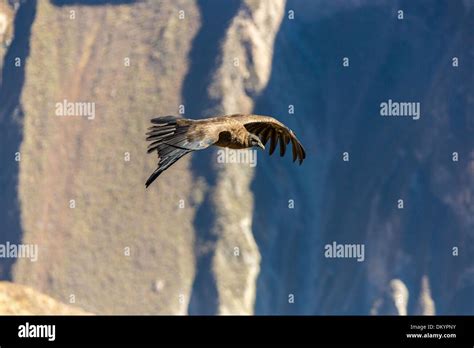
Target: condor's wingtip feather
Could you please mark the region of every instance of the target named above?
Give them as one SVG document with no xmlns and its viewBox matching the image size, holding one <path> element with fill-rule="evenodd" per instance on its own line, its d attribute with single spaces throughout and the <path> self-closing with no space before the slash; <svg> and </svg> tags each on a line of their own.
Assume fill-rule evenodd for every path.
<svg viewBox="0 0 474 348">
<path fill-rule="evenodd" d="M 151 119 L 150 122 L 154 124 L 164 124 L 176 122 L 179 118 L 175 116 L 169 115 L 165 116 L 159 116 Z"/>
</svg>

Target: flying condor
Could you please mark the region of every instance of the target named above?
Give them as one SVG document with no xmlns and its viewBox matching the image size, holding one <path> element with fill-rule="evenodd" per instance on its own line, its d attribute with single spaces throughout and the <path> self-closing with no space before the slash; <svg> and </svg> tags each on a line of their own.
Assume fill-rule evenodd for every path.
<svg viewBox="0 0 474 348">
<path fill-rule="evenodd" d="M 304 148 L 296 137 L 293 131 L 277 120 L 269 116 L 236 114 L 197 120 L 185 119 L 172 116 L 157 117 L 151 120 L 152 125 L 149 129 L 146 140 L 150 142 L 148 149 L 148 153 L 156 151 L 158 155 L 158 165 L 156 169 L 147 180 L 145 186 L 148 187 L 160 174 L 185 155 L 193 151 L 205 149 L 212 145 L 234 149 L 242 149 L 254 147 L 259 147 L 264 150 L 266 144 L 270 139 L 270 156 L 274 152 L 279 141 L 280 147 L 280 156 L 284 156 L 287 145 L 291 142 L 292 147 L 293 161 L 299 160 L 300 165 L 306 157 Z"/>
</svg>

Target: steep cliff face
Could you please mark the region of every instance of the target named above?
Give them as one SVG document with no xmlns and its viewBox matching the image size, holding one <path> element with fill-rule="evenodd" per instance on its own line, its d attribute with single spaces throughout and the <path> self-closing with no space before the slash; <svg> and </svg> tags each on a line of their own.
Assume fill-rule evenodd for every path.
<svg viewBox="0 0 474 348">
<path fill-rule="evenodd" d="M 256 280 L 259 270 L 260 254 L 252 233 L 252 214 L 254 207 L 253 197 L 250 187 L 254 170 L 248 163 L 227 163 L 219 165 L 214 157 L 217 172 L 215 181 L 209 190 L 211 203 L 208 208 L 214 210 L 215 218 L 211 228 L 216 238 L 212 252 L 212 270 L 216 285 L 218 300 L 217 314 L 252 314 L 254 308 Z M 216 70 L 212 77 L 209 92 L 213 110 L 224 114 L 241 113 L 252 113 L 254 98 L 258 96 L 266 85 L 270 76 L 274 40 L 283 16 L 284 1 L 265 0 L 243 1 L 231 22 L 222 44 L 222 50 Z"/>
<path fill-rule="evenodd" d="M 293 11 L 295 20 L 283 22 L 275 43 L 271 78 L 255 110 L 280 115 L 303 139 L 309 154 L 305 165 L 297 170 L 267 158 L 257 168 L 254 187 L 255 197 L 254 231 L 262 256 L 262 261 L 257 293 L 256 313 L 368 314 L 382 302 L 388 304 L 379 313 L 458 313 L 473 313 L 474 303 L 468 294 L 473 288 L 472 266 L 473 238 L 473 131 L 472 102 L 473 90 L 472 59 L 474 52 L 468 36 L 474 20 L 472 7 L 461 1 L 333 2 L 329 8 L 318 14 L 318 1 L 288 1 L 286 11 Z M 421 103 L 421 116 L 419 120 L 380 117 L 380 103 L 389 100 Z M 332 259 L 324 257 L 324 246 L 333 242 L 365 245 L 365 259 L 362 263 L 352 259 Z M 287 209 L 288 199 L 294 199 L 294 209 Z M 289 105 L 294 105 L 295 114 L 288 114 Z M 459 162 L 453 156 L 454 152 L 460 153 Z M 403 199 L 403 207 L 399 209 L 399 199 Z M 344 152 L 348 153 L 348 161 L 344 161 Z M 405 15 L 399 20 L 399 10 Z M 397 303 L 396 294 L 403 303 Z"/>
<path fill-rule="evenodd" d="M 146 156 L 145 133 L 152 115 L 177 114 L 180 103 L 180 85 L 187 71 L 187 54 L 199 23 L 199 13 L 194 3 L 187 1 L 153 1 L 128 4 L 87 6 L 79 4 L 60 6 L 40 0 L 32 28 L 31 49 L 21 101 L 25 113 L 19 179 L 19 193 L 21 209 L 22 242 L 38 244 L 39 258 L 36 263 L 20 260 L 14 265 L 14 281 L 29 285 L 65 302 L 74 294 L 78 305 L 94 313 L 186 313 L 191 284 L 194 276 L 193 237 L 193 182 L 186 159 L 177 164 L 172 175 L 163 176 L 157 185 L 146 191 L 143 182 L 156 164 L 154 156 Z M 82 102 L 95 113 L 72 116 L 58 109 L 58 104 Z M 180 210 L 180 199 L 187 203 Z"/>
</svg>

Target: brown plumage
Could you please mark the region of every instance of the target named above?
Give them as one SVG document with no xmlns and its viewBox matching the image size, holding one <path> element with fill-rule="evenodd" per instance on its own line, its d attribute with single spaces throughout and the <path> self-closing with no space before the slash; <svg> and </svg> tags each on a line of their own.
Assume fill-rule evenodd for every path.
<svg viewBox="0 0 474 348">
<path fill-rule="evenodd" d="M 271 117 L 256 115 L 237 115 L 222 116 L 198 120 L 184 119 L 173 116 L 158 117 L 151 120 L 154 125 L 150 127 L 146 139 L 151 142 L 148 148 L 148 153 L 157 151 L 159 160 L 157 169 L 151 174 L 146 183 L 146 188 L 165 170 L 182 157 L 190 152 L 204 149 L 212 145 L 234 149 L 250 148 L 255 146 L 265 149 L 265 145 L 270 139 L 270 155 L 274 152 L 279 141 L 280 145 L 280 157 L 285 154 L 287 146 L 291 141 L 293 161 L 299 160 L 300 165 L 306 157 L 305 150 L 292 131 L 279 121 Z"/>
</svg>

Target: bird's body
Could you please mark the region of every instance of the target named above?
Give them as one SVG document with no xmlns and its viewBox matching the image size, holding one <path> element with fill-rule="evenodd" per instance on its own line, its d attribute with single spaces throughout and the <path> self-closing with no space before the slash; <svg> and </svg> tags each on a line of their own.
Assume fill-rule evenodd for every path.
<svg viewBox="0 0 474 348">
<path fill-rule="evenodd" d="M 211 118 L 196 122 L 195 126 L 197 130 L 202 126 L 208 128 L 210 132 L 214 132 L 219 134 L 218 140 L 213 145 L 221 147 L 227 147 L 233 149 L 242 149 L 252 147 L 248 138 L 248 132 L 242 124 L 231 117 L 227 116 L 223 118 Z"/>
<path fill-rule="evenodd" d="M 198 120 L 184 119 L 172 116 L 157 117 L 150 121 L 154 124 L 149 130 L 147 140 L 151 142 L 148 148 L 148 152 L 157 151 L 159 159 L 158 167 L 146 182 L 146 188 L 165 170 L 187 153 L 204 149 L 212 145 L 220 147 L 227 147 L 233 149 L 244 149 L 256 146 L 265 149 L 265 143 L 270 139 L 270 156 L 280 141 L 280 155 L 283 156 L 286 150 L 286 146 L 291 140 L 293 153 L 293 160 L 299 159 L 301 165 L 305 157 L 305 151 L 293 132 L 280 122 L 269 116 L 235 114 L 233 115 L 221 116 Z"/>
</svg>

